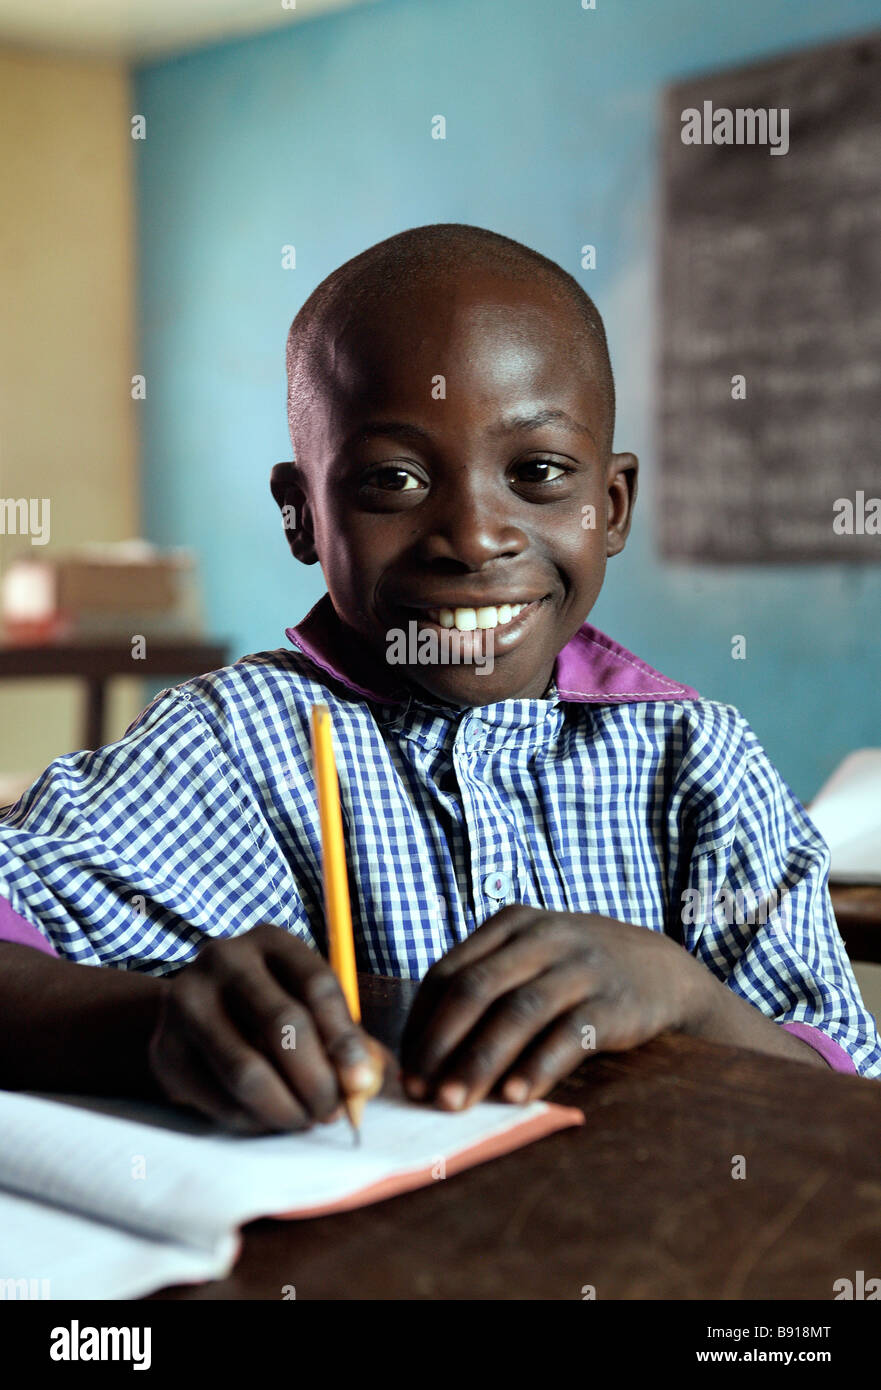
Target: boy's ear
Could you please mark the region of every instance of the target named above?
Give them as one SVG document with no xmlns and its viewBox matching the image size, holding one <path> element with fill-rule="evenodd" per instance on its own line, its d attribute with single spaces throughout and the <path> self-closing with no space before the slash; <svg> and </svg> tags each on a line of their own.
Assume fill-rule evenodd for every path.
<svg viewBox="0 0 881 1390">
<path fill-rule="evenodd" d="M 624 548 L 630 529 L 637 493 L 638 459 L 631 453 L 611 454 L 607 470 L 607 557 L 615 556 Z"/>
<path fill-rule="evenodd" d="M 271 472 L 270 484 L 272 495 L 281 512 L 286 537 L 290 549 L 295 558 L 307 565 L 316 563 L 318 558 L 315 548 L 309 505 L 302 483 L 301 475 L 295 461 L 276 463 Z"/>
</svg>

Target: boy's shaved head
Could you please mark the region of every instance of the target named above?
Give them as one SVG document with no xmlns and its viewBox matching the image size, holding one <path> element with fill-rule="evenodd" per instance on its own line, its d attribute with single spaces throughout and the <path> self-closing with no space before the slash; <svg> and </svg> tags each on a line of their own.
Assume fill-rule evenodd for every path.
<svg viewBox="0 0 881 1390">
<path fill-rule="evenodd" d="M 438 224 L 408 230 L 380 243 L 341 266 L 314 291 L 295 319 L 288 339 L 289 419 L 295 461 L 275 465 L 270 482 L 294 557 L 306 564 L 320 563 L 345 641 L 372 659 L 398 665 L 388 653 L 390 634 L 417 630 L 421 641 L 453 632 L 454 656 L 433 661 L 407 655 L 406 680 L 454 705 L 476 705 L 511 698 L 539 698 L 548 687 L 556 658 L 590 612 L 602 585 L 607 559 L 625 546 L 636 492 L 637 459 L 612 450 L 614 391 L 603 325 L 595 306 L 576 280 L 549 259 L 499 234 L 463 224 Z M 479 672 L 474 659 L 492 652 L 494 666 Z"/>
<path fill-rule="evenodd" d="M 603 323 L 596 306 L 578 282 L 555 262 L 509 237 L 468 224 L 439 223 L 406 230 L 372 246 L 333 271 L 311 294 L 294 319 L 287 339 L 288 423 L 295 455 L 311 410 L 334 378 L 337 336 L 349 325 L 365 322 L 424 285 L 452 284 L 474 272 L 545 288 L 551 297 L 572 309 L 573 342 L 587 349 L 605 408 L 604 444 L 611 451 L 615 409 L 614 384 Z"/>
</svg>

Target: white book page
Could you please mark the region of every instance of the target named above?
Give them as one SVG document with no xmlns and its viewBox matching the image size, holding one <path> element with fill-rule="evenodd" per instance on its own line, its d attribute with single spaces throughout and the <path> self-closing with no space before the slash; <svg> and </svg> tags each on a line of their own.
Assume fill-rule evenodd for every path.
<svg viewBox="0 0 881 1390">
<path fill-rule="evenodd" d="M 549 1109 L 542 1101 L 521 1108 L 489 1102 L 455 1115 L 381 1096 L 369 1103 L 364 1113 L 361 1147 L 355 1147 L 346 1119 L 299 1134 L 244 1137 L 211 1130 L 172 1111 L 131 1103 L 60 1101 L 26 1093 L 0 1092 L 0 1188 L 35 1197 L 140 1233 L 214 1251 L 231 1230 L 256 1217 L 325 1206 L 384 1179 L 436 1166 L 477 1142 L 502 1134 Z"/>
<path fill-rule="evenodd" d="M 831 855 L 830 879 L 834 882 L 881 883 L 881 749 L 862 749 L 846 758 L 822 789 L 809 808 L 809 815 L 828 844 Z"/>
<path fill-rule="evenodd" d="M 225 1276 L 233 1266 L 238 1244 L 237 1236 L 227 1234 L 212 1252 L 139 1235 L 57 1207 L 48 1206 L 19 1195 L 0 1191 L 0 1277 L 5 1301 L 41 1299 L 56 1300 L 138 1298 L 167 1285 L 193 1282 Z"/>
</svg>

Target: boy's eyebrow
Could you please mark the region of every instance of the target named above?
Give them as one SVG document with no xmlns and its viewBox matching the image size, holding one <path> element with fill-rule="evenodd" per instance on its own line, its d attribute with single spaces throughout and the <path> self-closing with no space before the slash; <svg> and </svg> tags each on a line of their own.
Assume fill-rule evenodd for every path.
<svg viewBox="0 0 881 1390">
<path fill-rule="evenodd" d="M 595 442 L 595 436 L 590 427 L 575 420 L 560 408 L 549 408 L 527 416 L 515 416 L 491 428 L 488 433 L 492 437 L 525 430 L 536 430 L 553 423 L 562 423 L 577 433 L 586 433 Z M 431 441 L 431 433 L 417 424 L 394 421 L 372 421 L 355 429 L 345 442 L 347 444 L 376 435 L 404 439 L 415 438 L 426 441 Z"/>
<path fill-rule="evenodd" d="M 344 447 L 365 438 L 375 435 L 405 439 L 415 437 L 429 442 L 432 437 L 429 431 L 416 424 L 392 421 L 372 421 L 360 426 L 351 432 L 344 442 Z"/>
<path fill-rule="evenodd" d="M 586 433 L 594 440 L 594 434 L 590 427 L 575 420 L 560 408 L 549 408 L 527 416 L 515 416 L 493 428 L 489 433 L 494 436 L 516 431 L 538 429 L 553 423 L 561 423 L 578 433 Z"/>
</svg>

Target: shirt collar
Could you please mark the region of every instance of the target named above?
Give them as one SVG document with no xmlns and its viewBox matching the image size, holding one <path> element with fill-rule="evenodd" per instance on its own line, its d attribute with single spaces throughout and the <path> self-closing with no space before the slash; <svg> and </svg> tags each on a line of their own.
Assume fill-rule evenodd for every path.
<svg viewBox="0 0 881 1390">
<path fill-rule="evenodd" d="M 641 702 L 698 698 L 696 690 L 666 677 L 594 627 L 585 622 L 558 655 L 554 669 L 553 680 L 558 700 L 593 704 Z M 292 644 L 335 681 L 367 699 L 386 705 L 406 704 L 412 693 L 360 639 L 341 623 L 328 595 L 324 595 L 299 624 L 284 631 Z"/>
</svg>

